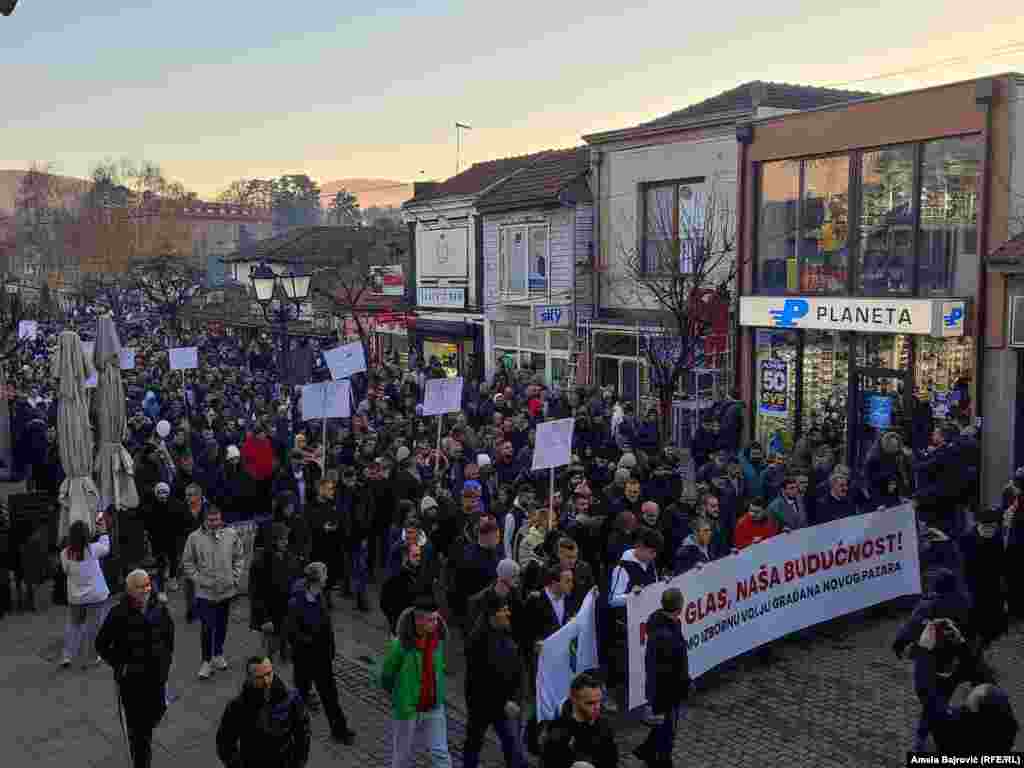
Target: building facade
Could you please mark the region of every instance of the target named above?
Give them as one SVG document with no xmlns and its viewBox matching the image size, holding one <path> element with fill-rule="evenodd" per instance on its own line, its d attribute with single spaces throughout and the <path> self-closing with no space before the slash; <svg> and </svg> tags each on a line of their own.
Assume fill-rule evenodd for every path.
<svg viewBox="0 0 1024 768">
<path fill-rule="evenodd" d="M 812 429 L 819 429 L 845 462 L 859 469 L 881 433 L 898 429 L 916 450 L 927 446 L 931 426 L 944 420 L 984 424 L 983 481 L 987 500 L 1007 477 L 1006 450 L 990 431 L 1010 415 L 997 393 L 1006 387 L 1004 366 L 985 349 L 997 340 L 992 329 L 1005 321 L 1006 290 L 992 292 L 980 257 L 1008 236 L 1013 170 L 1020 134 L 1016 117 L 1020 84 L 1014 75 L 948 85 L 750 122 L 736 128 L 739 163 L 740 355 L 736 378 L 745 400 L 752 405 L 751 435 L 771 450 L 787 450 Z"/>
<path fill-rule="evenodd" d="M 483 217 L 483 278 L 485 329 L 485 373 L 489 381 L 499 369 L 528 369 L 550 386 L 565 387 L 576 383 L 579 358 L 575 351 L 576 321 L 593 317 L 591 269 L 593 253 L 593 205 L 587 178 L 591 164 L 588 147 L 549 152 L 478 200 L 477 207 Z"/>
</svg>

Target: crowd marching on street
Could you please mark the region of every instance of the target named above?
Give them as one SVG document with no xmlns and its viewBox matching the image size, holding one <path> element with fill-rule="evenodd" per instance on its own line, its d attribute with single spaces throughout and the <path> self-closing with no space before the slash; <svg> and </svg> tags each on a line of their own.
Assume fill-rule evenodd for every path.
<svg viewBox="0 0 1024 768">
<path fill-rule="evenodd" d="M 985 649 L 1024 616 L 1024 577 L 1012 566 L 1024 556 L 1024 522 L 1017 514 L 1024 473 L 1010 479 L 999 507 L 976 508 L 980 434 L 964 415 L 883 433 L 861 467 L 841 463 L 842 446 L 824 423 L 811 429 L 788 454 L 746 440 L 747 404 L 729 397 L 704 413 L 690 445 L 677 446 L 660 431 L 657 409 L 640 412 L 610 389 L 552 390 L 527 370 L 500 371 L 491 381 L 465 379 L 461 411 L 440 417 L 421 416 L 425 383 L 446 375 L 438 360 L 378 361 L 352 379 L 352 419 L 301 421 L 297 384 L 327 378 L 315 342 L 299 341 L 286 376 L 272 340 L 200 333 L 178 340 L 198 347 L 202 364 L 184 374 L 170 369 L 157 321 L 141 313 L 118 323 L 123 345 L 136 349 L 135 369 L 124 372 L 129 414 L 125 446 L 132 455 L 140 505 L 134 512 L 146 531 L 145 557 L 110 572 L 112 514 L 101 516 L 94 530 L 78 522 L 56 546 L 56 587 L 69 607 L 62 666 L 101 662 L 113 669 L 134 766 L 150 766 L 152 737 L 166 710 L 165 689 L 171 664 L 194 664 L 200 680 L 244 666 L 248 682 L 224 712 L 212 748 L 228 768 L 301 768 L 309 757 L 311 715 L 323 711 L 336 742 L 352 745 L 361 726 L 334 680 L 335 608 L 346 599 L 360 612 L 381 611 L 391 631 L 377 664 L 378 683 L 391 699 L 391 765 L 404 768 L 426 752 L 435 768 L 451 765 L 450 748 L 461 749 L 463 765 L 476 768 L 486 733 L 493 728 L 509 768 L 522 768 L 534 753 L 546 768 L 618 766 L 620 750 L 607 714 L 627 707 L 626 598 L 644 588 L 792 531 L 913 501 L 917 510 L 925 594 L 892 646 L 911 660 L 922 711 L 914 748 L 954 751 L 980 743 L 992 751 L 1012 748 L 1018 724 L 985 659 Z M 41 323 L 36 339 L 24 345 L 7 377 L 12 393 L 13 478 L 55 499 L 64 476 L 56 443 L 56 393 L 49 369 L 59 327 Z M 669 588 L 648 624 L 645 722 L 651 734 L 633 753 L 650 767 L 667 768 L 692 684 L 681 626 L 685 596 Z M 558 718 L 540 723 L 535 710 L 537 657 L 544 641 L 574 616 L 590 593 L 597 595 L 600 665 L 577 674 Z M 14 563 L 14 595 L 0 588 L 0 611 L 32 609 L 37 587 L 50 577 L 50 541 L 24 547 Z M 531 471 L 538 422 L 573 417 L 572 462 L 557 471 L 552 499 L 547 471 Z M 449 744 L 445 703 L 452 639 L 465 651 L 468 721 L 464 744 Z M 228 611 L 239 600 L 249 602 L 249 628 L 263 635 L 264 652 L 233 659 Z M 177 642 L 167 603 L 180 599 L 202 630 L 199 654 Z M 257 526 L 249 566 L 238 523 Z M 961 682 L 976 684 L 963 706 L 951 706 L 950 696 Z M 239 594 L 245 566 L 248 595 Z"/>
</svg>

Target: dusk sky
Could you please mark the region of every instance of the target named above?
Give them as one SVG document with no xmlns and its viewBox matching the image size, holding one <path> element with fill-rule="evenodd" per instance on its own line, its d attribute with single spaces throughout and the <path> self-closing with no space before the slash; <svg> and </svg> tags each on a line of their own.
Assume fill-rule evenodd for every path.
<svg viewBox="0 0 1024 768">
<path fill-rule="evenodd" d="M 748 80 L 758 79 L 891 92 L 1024 68 L 1024 14 L 1013 0 L 824 3 L 793 0 L 751 3 L 649 2 L 631 9 L 607 0 L 563 0 L 382 2 L 358 12 L 338 0 L 158 0 L 22 0 L 13 16 L 0 19 L 0 82 L 3 88 L 0 168 L 24 168 L 33 162 L 53 162 L 58 172 L 84 177 L 98 160 L 125 156 L 159 162 L 170 177 L 209 197 L 234 179 L 304 171 L 321 182 L 350 176 L 394 179 L 445 178 L 455 170 L 455 120 L 474 126 L 465 138 L 464 163 L 577 144 L 583 134 L 626 126 L 670 112 Z M 863 79 L 918 67 L 924 70 L 878 80 Z"/>
</svg>

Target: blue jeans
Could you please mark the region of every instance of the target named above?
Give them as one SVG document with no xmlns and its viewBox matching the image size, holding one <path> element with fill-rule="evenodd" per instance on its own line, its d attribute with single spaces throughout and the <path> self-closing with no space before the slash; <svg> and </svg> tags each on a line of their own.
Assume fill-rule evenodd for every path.
<svg viewBox="0 0 1024 768">
<path fill-rule="evenodd" d="M 446 711 L 442 705 L 431 711 L 418 714 L 413 720 L 392 720 L 393 732 L 393 745 L 392 768 L 411 768 L 416 757 L 420 752 L 416 746 L 416 735 L 420 732 L 424 733 L 426 740 L 426 750 L 430 755 L 432 768 L 451 768 L 451 758 L 448 749 Z"/>
<path fill-rule="evenodd" d="M 477 768 L 486 732 L 489 727 L 493 726 L 501 744 L 507 768 L 526 768 L 527 762 L 519 735 L 518 721 L 507 719 L 503 714 L 493 719 L 485 714 L 476 714 L 470 713 L 463 750 L 463 768 Z"/>
<path fill-rule="evenodd" d="M 202 660 L 208 662 L 215 657 L 223 655 L 223 649 L 226 636 L 230 604 L 230 600 L 214 601 L 202 598 L 196 598 L 196 612 L 201 623 L 201 638 Z"/>
<path fill-rule="evenodd" d="M 650 736 L 655 753 L 662 759 L 670 759 L 673 749 L 678 721 L 683 708 L 681 704 L 664 713 L 664 720 L 652 729 Z"/>
</svg>

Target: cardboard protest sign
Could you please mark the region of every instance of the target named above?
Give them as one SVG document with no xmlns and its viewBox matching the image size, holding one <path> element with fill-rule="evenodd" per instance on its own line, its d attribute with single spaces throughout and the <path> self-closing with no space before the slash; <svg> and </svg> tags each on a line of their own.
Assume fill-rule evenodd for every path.
<svg viewBox="0 0 1024 768">
<path fill-rule="evenodd" d="M 423 416 L 439 415 L 461 410 L 462 393 L 464 380 L 461 376 L 454 378 L 431 379 L 426 382 L 424 399 L 422 411 Z"/>
<path fill-rule="evenodd" d="M 351 414 L 351 395 L 350 382 L 346 380 L 325 382 L 301 386 L 301 416 L 304 421 L 327 418 L 349 418 Z"/>
<path fill-rule="evenodd" d="M 120 351 L 120 359 L 119 361 L 121 370 L 133 370 L 136 366 L 136 350 L 133 348 L 122 348 Z"/>
<path fill-rule="evenodd" d="M 197 347 L 181 347 L 179 348 L 172 348 L 168 350 L 170 366 L 170 370 L 189 370 L 198 368 L 198 351 Z"/>
<path fill-rule="evenodd" d="M 33 341 L 36 339 L 38 330 L 38 325 L 36 321 L 30 320 L 21 320 L 18 324 L 18 340 L 26 340 Z"/>
<path fill-rule="evenodd" d="M 568 465 L 571 461 L 572 449 L 572 440 L 575 421 L 572 417 L 539 423 L 537 429 L 531 471 L 534 471 Z"/>
<path fill-rule="evenodd" d="M 323 351 L 323 356 L 330 370 L 332 378 L 336 380 L 347 379 L 356 373 L 366 371 L 367 367 L 362 343 L 358 341 L 348 344 L 339 346 L 332 349 Z"/>
</svg>

